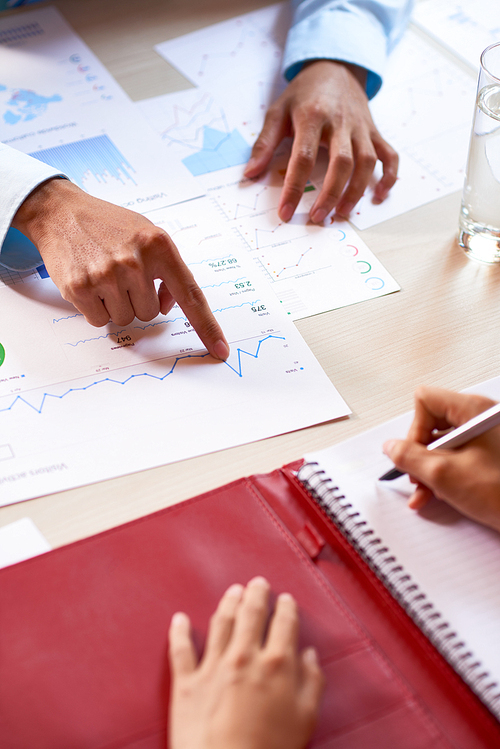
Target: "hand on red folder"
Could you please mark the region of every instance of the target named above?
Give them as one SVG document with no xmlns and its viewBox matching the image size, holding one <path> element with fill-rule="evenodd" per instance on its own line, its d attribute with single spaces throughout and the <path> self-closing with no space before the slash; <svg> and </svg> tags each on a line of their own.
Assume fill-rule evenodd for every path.
<svg viewBox="0 0 500 749">
<path fill-rule="evenodd" d="M 224 594 L 210 623 L 205 650 L 199 664 L 191 635 L 189 618 L 183 613 L 174 614 L 170 629 L 170 662 L 172 681 L 169 725 L 170 749 L 289 749 L 304 749 L 314 729 L 323 687 L 323 677 L 313 647 L 298 653 L 298 636 L 299 622 L 296 601 L 288 594 L 279 595 L 266 635 L 270 586 L 265 579 L 257 577 L 250 581 L 247 586 L 233 585 Z"/>
<path fill-rule="evenodd" d="M 451 427 L 457 427 L 494 405 L 494 401 L 479 395 L 463 394 L 432 387 L 420 387 L 415 394 L 415 416 L 406 440 L 392 440 L 384 444 L 384 451 L 399 470 L 406 472 L 417 486 L 408 504 L 413 509 L 423 508 L 433 495 L 447 502 L 468 517 L 500 531 L 500 427 L 493 428 L 460 448 L 429 451 L 425 448 L 434 438 L 433 430 L 445 431 Z"/>
</svg>

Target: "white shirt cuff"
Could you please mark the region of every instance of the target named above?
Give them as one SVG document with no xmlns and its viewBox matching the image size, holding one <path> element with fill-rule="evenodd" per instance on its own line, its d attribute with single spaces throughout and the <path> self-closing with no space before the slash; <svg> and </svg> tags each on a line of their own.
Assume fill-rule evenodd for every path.
<svg viewBox="0 0 500 749">
<path fill-rule="evenodd" d="M 30 193 L 40 184 L 54 177 L 65 177 L 67 176 L 42 162 L 4 144 L 0 143 L 0 264 L 13 270 L 27 270 L 35 267 L 43 262 L 36 248 L 26 237 L 15 230 L 11 229 L 11 222 L 19 207 Z"/>
</svg>

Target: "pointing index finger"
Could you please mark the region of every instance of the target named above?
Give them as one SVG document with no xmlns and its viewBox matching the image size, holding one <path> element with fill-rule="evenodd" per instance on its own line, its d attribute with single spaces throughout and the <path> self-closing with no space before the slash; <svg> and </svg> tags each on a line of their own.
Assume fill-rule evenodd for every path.
<svg viewBox="0 0 500 749">
<path fill-rule="evenodd" d="M 161 265 L 156 274 L 164 283 L 170 293 L 182 310 L 211 355 L 220 360 L 226 360 L 229 354 L 229 347 L 221 328 L 215 318 L 201 289 L 195 280 L 193 275 L 182 259 L 179 252 L 169 236 L 165 233 L 156 240 L 163 244 Z"/>
</svg>

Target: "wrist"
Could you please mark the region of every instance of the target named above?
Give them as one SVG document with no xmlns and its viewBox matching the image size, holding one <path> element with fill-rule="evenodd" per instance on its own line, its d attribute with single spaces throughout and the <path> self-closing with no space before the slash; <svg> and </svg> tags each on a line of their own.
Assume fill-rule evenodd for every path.
<svg viewBox="0 0 500 749">
<path fill-rule="evenodd" d="M 68 180 L 63 178 L 56 177 L 45 181 L 36 187 L 25 199 L 18 209 L 12 221 L 12 226 L 20 231 L 36 245 L 36 238 L 46 221 L 54 222 L 55 212 L 59 203 L 66 203 L 79 188 Z"/>
<path fill-rule="evenodd" d="M 340 60 L 326 59 L 321 58 L 307 61 L 303 65 L 302 70 L 311 67 L 320 67 L 326 70 L 331 69 L 335 69 L 340 72 L 347 70 L 357 81 L 365 92 L 366 89 L 367 73 L 366 69 L 357 65 Z"/>
</svg>

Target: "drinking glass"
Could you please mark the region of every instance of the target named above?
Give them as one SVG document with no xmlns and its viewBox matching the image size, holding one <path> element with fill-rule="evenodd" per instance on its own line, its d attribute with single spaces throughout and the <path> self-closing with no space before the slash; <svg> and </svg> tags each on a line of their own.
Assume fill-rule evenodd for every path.
<svg viewBox="0 0 500 749">
<path fill-rule="evenodd" d="M 470 141 L 468 160 L 459 221 L 459 243 L 469 257 L 488 263 L 500 262 L 500 42 L 488 47 L 482 52 L 474 117 Z"/>
</svg>

